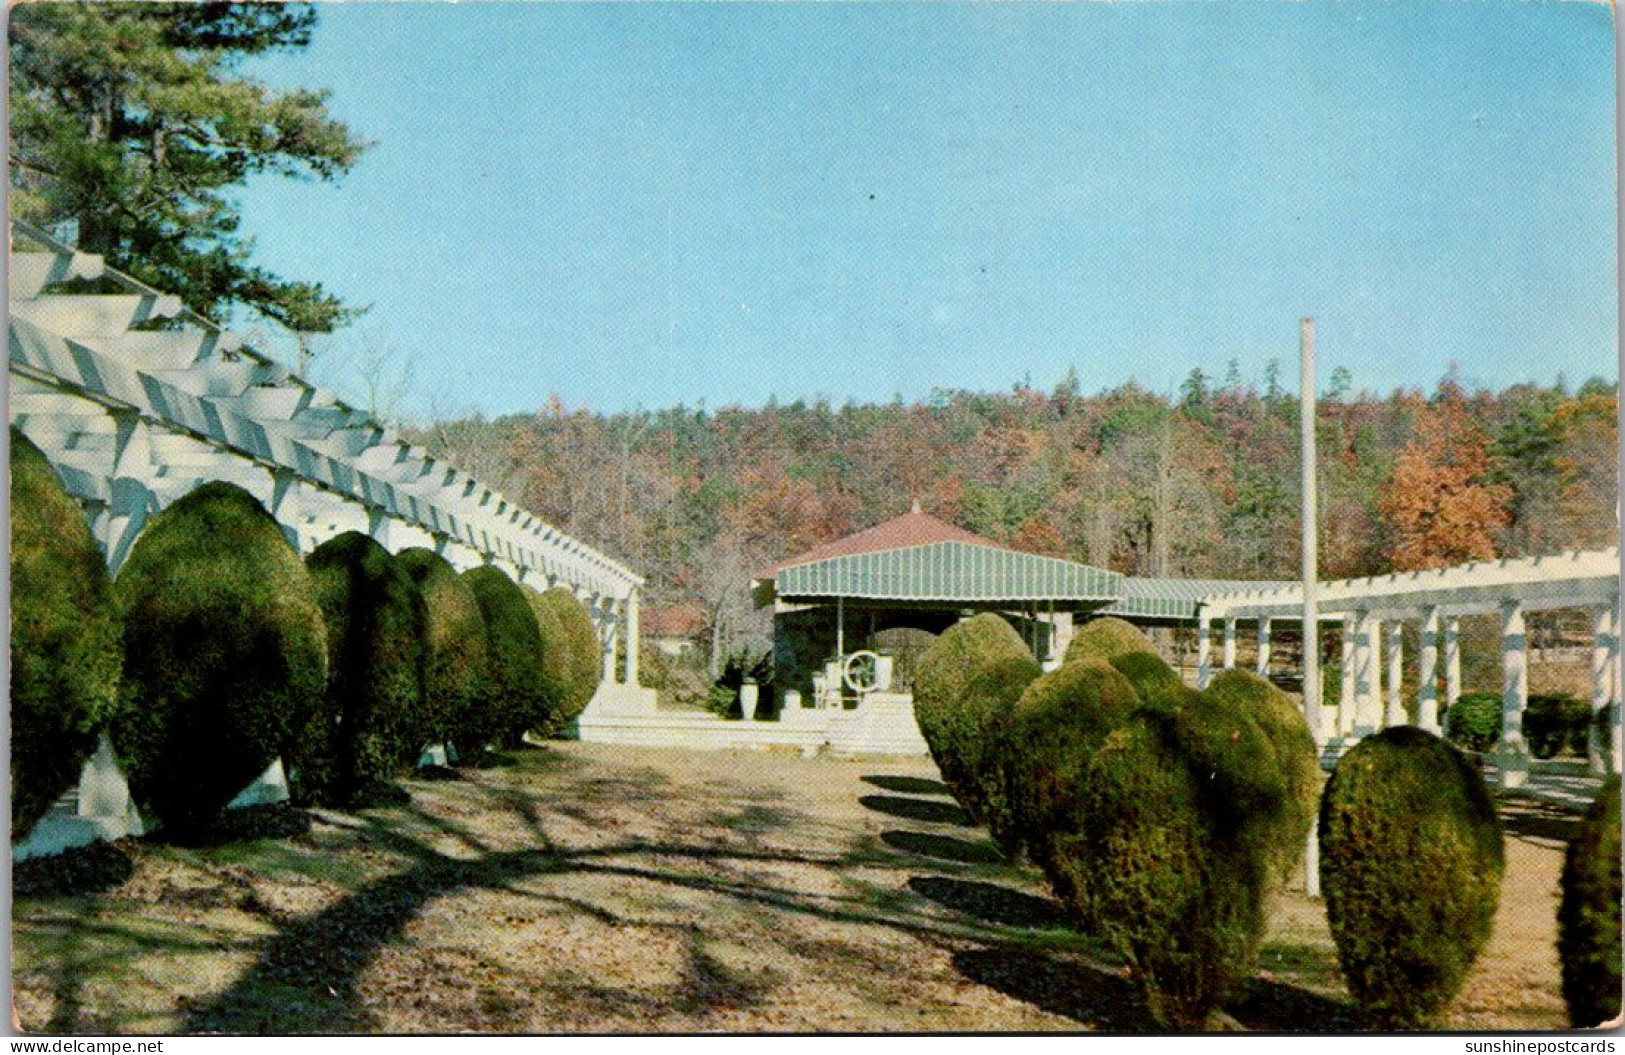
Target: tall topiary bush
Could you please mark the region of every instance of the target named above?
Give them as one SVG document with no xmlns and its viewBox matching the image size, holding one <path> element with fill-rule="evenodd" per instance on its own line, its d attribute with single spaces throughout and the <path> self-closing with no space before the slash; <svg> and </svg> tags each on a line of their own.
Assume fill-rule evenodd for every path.
<svg viewBox="0 0 1625 1055">
<path fill-rule="evenodd" d="M 204 825 L 273 760 L 321 699 L 326 683 L 326 642 L 323 621 L 307 570 L 269 514 L 249 493 L 232 484 L 210 482 L 156 515 L 137 541 L 114 585 L 125 628 L 121 711 L 112 728 L 113 741 L 137 801 L 149 805 L 164 825 L 184 837 Z"/>
<path fill-rule="evenodd" d="M 486 678 L 486 633 L 481 609 L 469 585 L 447 561 L 426 548 L 409 548 L 396 555 L 396 563 L 414 580 L 423 599 L 425 619 L 424 715 L 428 742 L 461 743 L 473 726 L 472 708 L 483 704 L 482 685 Z"/>
<path fill-rule="evenodd" d="M 1128 965 L 1152 1016 L 1166 1029 L 1185 1031 L 1205 1029 L 1214 1008 L 1254 970 L 1264 927 L 1265 860 L 1256 831 L 1245 822 L 1245 809 L 1270 798 L 1252 791 L 1240 764 L 1263 764 L 1255 741 L 1263 735 L 1243 722 L 1219 723 L 1212 729 L 1189 728 L 1198 717 L 1189 709 L 1144 704 L 1120 728 L 1109 734 L 1086 768 L 1077 833 L 1055 842 L 1056 865 L 1070 877 L 1075 912 L 1096 923 Z M 1220 747 L 1234 733 L 1252 749 L 1231 753 Z M 1240 789 L 1242 802 L 1224 804 L 1221 796 Z"/>
<path fill-rule="evenodd" d="M 1110 665 L 1092 658 L 1067 663 L 1029 683 L 1012 712 L 1004 753 L 1007 799 L 1016 833 L 1009 841 L 1024 848 L 1045 873 L 1059 898 L 1078 912 L 1087 907 L 1075 888 L 1086 879 L 1061 866 L 1074 859 L 1055 850 L 1059 842 L 1077 835 L 1081 817 L 1084 776 L 1092 758 L 1111 731 L 1121 726 L 1141 703 L 1130 682 Z M 1085 926 L 1092 930 L 1097 921 L 1084 919 Z"/>
<path fill-rule="evenodd" d="M 997 614 L 983 613 L 947 629 L 921 658 L 915 679 L 914 708 L 917 722 L 942 778 L 966 812 L 979 821 L 985 819 L 980 784 L 986 767 L 995 761 L 998 731 L 1025 685 L 1015 687 L 1015 696 L 1000 692 L 989 698 L 969 692 L 973 683 L 996 664 L 1016 660 L 1027 661 L 1032 680 L 1040 672 L 1028 648 L 1014 628 Z M 997 684 L 1010 684 L 1009 676 Z"/>
<path fill-rule="evenodd" d="M 543 688 L 547 701 L 546 714 L 529 729 L 540 736 L 550 736 L 564 725 L 560 712 L 574 671 L 563 629 L 555 610 L 538 591 L 522 583 L 519 588 L 535 618 L 541 643 L 540 662 L 544 680 Z"/>
<path fill-rule="evenodd" d="M 1621 858 L 1621 784 L 1619 776 L 1611 776 L 1587 812 L 1579 830 L 1567 848 L 1561 882 L 1562 893 L 1558 917 L 1558 949 L 1562 966 L 1562 987 L 1571 1025 L 1587 1029 L 1618 1018 L 1621 1011 L 1622 961 L 1621 920 L 1622 875 Z"/>
<path fill-rule="evenodd" d="M 1364 740 L 1341 759 L 1323 795 L 1320 817 L 1321 880 L 1331 929 L 1350 990 L 1377 1025 L 1386 1028 L 1419 1028 L 1433 1023 L 1457 993 L 1470 966 L 1490 937 L 1503 871 L 1502 828 L 1484 782 L 1457 749 L 1415 727 L 1393 727 Z"/>
<path fill-rule="evenodd" d="M 296 801 L 341 806 L 415 762 L 429 736 L 424 705 L 424 603 L 414 580 L 379 543 L 361 532 L 344 532 L 316 548 L 305 561 L 323 615 L 328 649 L 328 684 L 320 703 L 284 746 L 283 757 L 289 768 L 290 789 Z"/>
<path fill-rule="evenodd" d="M 562 632 L 568 675 L 558 713 L 559 724 L 566 726 L 580 715 L 599 687 L 603 670 L 602 656 L 597 635 L 587 609 L 568 588 L 556 587 L 543 592 L 542 600 L 552 611 Z"/>
<path fill-rule="evenodd" d="M 1164 660 L 1152 653 L 1130 652 L 1116 655 L 1109 659 L 1110 664 L 1127 677 L 1143 700 L 1149 703 L 1160 701 L 1170 706 L 1176 706 L 1183 700 L 1193 696 L 1194 692 Z"/>
<path fill-rule="evenodd" d="M 1041 674 L 1041 667 L 1031 658 L 1019 656 L 1000 659 L 982 667 L 967 685 L 964 697 L 968 705 L 977 709 L 984 738 L 978 745 L 978 758 L 969 765 L 970 797 L 993 839 L 1008 857 L 1017 857 L 1024 849 L 1023 833 L 1017 816 L 1023 792 L 1010 784 L 1010 761 L 1022 748 L 1012 741 L 1011 721 L 1017 704 L 1024 692 Z"/>
<path fill-rule="evenodd" d="M 67 494 L 42 452 L 13 427 L 10 434 L 10 619 L 11 821 L 13 841 L 23 838 L 58 798 L 76 783 L 82 767 L 117 708 L 121 660 L 119 622 L 104 558 L 77 503 Z"/>
<path fill-rule="evenodd" d="M 1121 655 L 1140 653 L 1157 654 L 1155 646 L 1141 630 L 1124 620 L 1114 617 L 1101 617 L 1089 621 L 1077 629 L 1066 651 L 1064 662 L 1069 663 L 1090 659 L 1107 662 Z"/>
<path fill-rule="evenodd" d="M 496 567 L 484 566 L 462 573 L 480 608 L 486 630 L 487 660 L 481 707 L 475 708 L 465 747 L 474 758 L 494 740 L 516 744 L 526 731 L 547 726 L 552 703 L 548 673 L 543 662 L 543 644 L 534 612 L 518 586 Z"/>
<path fill-rule="evenodd" d="M 1286 792 L 1278 815 L 1279 829 L 1272 836 L 1272 866 L 1283 883 L 1298 867 L 1320 797 L 1321 775 L 1318 753 L 1307 723 L 1289 696 L 1264 679 L 1248 671 L 1228 670 L 1217 675 L 1202 694 L 1222 707 L 1235 709 L 1254 720 L 1270 744 Z"/>
</svg>

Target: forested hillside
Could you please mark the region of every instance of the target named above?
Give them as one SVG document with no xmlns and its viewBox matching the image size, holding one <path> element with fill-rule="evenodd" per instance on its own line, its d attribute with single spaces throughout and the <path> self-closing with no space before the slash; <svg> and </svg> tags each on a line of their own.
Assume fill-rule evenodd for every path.
<svg viewBox="0 0 1625 1055">
<path fill-rule="evenodd" d="M 1098 395 L 1082 395 L 1071 374 L 1050 393 L 1022 386 L 1006 393 L 938 392 L 928 402 L 832 405 L 799 401 L 756 409 L 676 409 L 606 416 L 553 403 L 532 415 L 444 422 L 416 438 L 501 487 L 539 515 L 647 574 L 652 605 L 692 607 L 703 614 L 724 645 L 751 623 L 745 587 L 752 570 L 905 511 L 916 497 L 926 511 L 1016 547 L 1138 574 L 1256 579 L 1297 577 L 1299 557 L 1298 402 L 1269 372 L 1260 384 L 1243 382 L 1234 367 L 1220 383 L 1193 370 L 1173 400 L 1130 385 Z M 1616 543 L 1616 385 L 1606 382 L 1468 392 L 1448 377 L 1432 392 L 1357 393 L 1340 370 L 1320 403 L 1321 573 L 1334 578 Z"/>
</svg>

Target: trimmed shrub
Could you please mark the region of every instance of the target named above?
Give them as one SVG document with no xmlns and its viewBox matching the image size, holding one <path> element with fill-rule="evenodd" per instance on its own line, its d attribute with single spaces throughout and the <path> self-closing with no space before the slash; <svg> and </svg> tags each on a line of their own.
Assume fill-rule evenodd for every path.
<svg viewBox="0 0 1625 1055">
<path fill-rule="evenodd" d="M 572 665 L 563 631 L 553 606 L 544 600 L 541 592 L 521 583 L 519 587 L 536 620 L 538 633 L 541 641 L 540 663 L 543 674 L 547 708 L 545 716 L 530 727 L 531 732 L 544 737 L 554 735 L 564 724 L 560 717 L 563 701 L 572 673 Z"/>
<path fill-rule="evenodd" d="M 112 725 L 112 739 L 137 801 L 150 806 L 163 825 L 185 838 L 209 822 L 273 760 L 321 699 L 326 686 L 327 654 L 324 624 L 306 568 L 270 515 L 248 492 L 232 484 L 206 483 L 154 517 L 135 544 L 113 587 L 125 628 L 121 712 Z"/>
<path fill-rule="evenodd" d="M 1562 897 L 1558 917 L 1558 949 L 1562 965 L 1562 987 L 1571 1025 L 1580 1028 L 1594 1027 L 1619 1017 L 1621 1010 L 1622 960 L 1621 921 L 1622 874 L 1621 861 L 1621 785 L 1619 776 L 1611 776 L 1587 812 L 1580 829 L 1567 848 L 1561 882 Z"/>
<path fill-rule="evenodd" d="M 1320 817 L 1321 880 L 1331 929 L 1350 991 L 1379 1028 L 1419 1029 L 1432 1023 L 1457 993 L 1468 970 L 1490 936 L 1503 872 L 1502 829 L 1485 784 L 1464 756 L 1442 740 L 1416 727 L 1393 727 L 1362 741 L 1341 759 L 1323 795 Z"/>
<path fill-rule="evenodd" d="M 565 687 L 556 717 L 559 728 L 565 727 L 580 715 L 599 687 L 603 672 L 602 655 L 598 638 L 587 609 L 568 589 L 556 587 L 541 593 L 542 603 L 550 609 L 561 631 L 566 673 Z"/>
<path fill-rule="evenodd" d="M 1464 750 L 1482 753 L 1491 750 L 1501 737 L 1503 721 L 1502 711 L 1503 703 L 1501 696 L 1493 693 L 1476 692 L 1461 695 L 1447 711 L 1444 722 L 1446 734 L 1451 742 Z"/>
<path fill-rule="evenodd" d="M 979 699 L 968 691 L 973 680 L 1001 661 L 1026 659 L 1036 677 L 1039 670 L 1020 634 L 997 614 L 984 613 L 958 623 L 943 633 L 921 658 L 915 679 L 914 710 L 919 727 L 944 782 L 967 813 L 980 823 L 984 818 L 979 790 L 983 768 L 996 757 L 996 730 L 1008 716 L 996 707 L 1014 704 L 1020 690 L 1006 701 Z"/>
<path fill-rule="evenodd" d="M 119 621 L 104 558 L 77 503 L 67 494 L 42 452 L 13 427 L 10 434 L 10 616 L 11 824 L 13 841 L 23 838 L 60 796 L 76 784 L 84 761 L 95 749 L 99 733 L 116 713 L 121 660 Z"/>
<path fill-rule="evenodd" d="M 1532 754 L 1539 759 L 1551 758 L 1563 750 L 1585 756 L 1589 726 L 1594 716 L 1589 704 L 1567 693 L 1530 695 L 1522 719 L 1522 729 Z"/>
<path fill-rule="evenodd" d="M 1262 733 L 1247 720 L 1200 712 L 1210 708 L 1143 705 L 1109 735 L 1086 767 L 1077 831 L 1054 840 L 1053 852 L 1078 916 L 1096 924 L 1127 963 L 1153 1017 L 1164 1028 L 1183 1031 L 1204 1029 L 1214 1008 L 1255 969 L 1265 921 L 1264 900 L 1266 866 L 1255 826 L 1246 822 L 1245 809 L 1270 797 L 1246 792 L 1236 804 L 1220 801 L 1227 791 L 1249 788 L 1249 773 L 1236 771 L 1236 764 L 1248 762 L 1270 768 Z M 1234 752 L 1220 747 L 1233 734 L 1249 748 Z"/>
<path fill-rule="evenodd" d="M 486 635 L 482 613 L 470 587 L 447 561 L 426 548 L 410 548 L 396 555 L 396 563 L 416 584 L 424 602 L 424 727 L 426 743 L 461 742 L 471 727 L 471 709 L 482 702 L 481 685 L 486 676 Z"/>
<path fill-rule="evenodd" d="M 326 541 L 305 559 L 325 625 L 328 654 L 328 683 L 320 703 L 289 739 L 283 750 L 292 795 L 296 802 L 342 806 L 416 761 L 428 737 L 423 688 L 425 620 L 423 599 L 413 579 L 380 544 L 362 532 L 348 531 Z"/>
<path fill-rule="evenodd" d="M 527 731 L 547 727 L 552 707 L 551 681 L 543 659 L 543 643 L 535 615 L 521 588 L 494 566 L 482 566 L 463 573 L 483 616 L 486 633 L 487 660 L 481 706 L 474 708 L 466 745 L 472 761 L 494 740 L 515 745 Z"/>
<path fill-rule="evenodd" d="M 1094 618 L 1077 629 L 1065 653 L 1064 664 L 1090 659 L 1108 662 L 1119 656 L 1135 653 L 1157 654 L 1155 647 L 1142 631 L 1127 621 L 1114 617 Z"/>
<path fill-rule="evenodd" d="M 1004 754 L 1007 799 L 1016 833 L 1010 842 L 1023 847 L 1044 872 L 1061 901 L 1079 912 L 1085 907 L 1075 888 L 1077 883 L 1071 872 L 1059 866 L 1055 841 L 1076 834 L 1082 809 L 1083 777 L 1092 758 L 1111 731 L 1121 726 L 1141 703 L 1129 680 L 1111 666 L 1096 659 L 1073 661 L 1030 682 L 1021 695 L 1011 715 Z M 1084 919 L 1085 927 L 1093 929 L 1097 921 Z"/>
<path fill-rule="evenodd" d="M 1161 702 L 1174 706 L 1195 695 L 1195 691 L 1185 684 L 1179 676 L 1170 666 L 1154 653 L 1130 652 L 1111 657 L 1109 661 L 1114 668 L 1125 675 L 1145 702 Z"/>
<path fill-rule="evenodd" d="M 1291 698 L 1266 680 L 1248 671 L 1228 670 L 1216 675 L 1202 695 L 1225 707 L 1235 709 L 1254 720 L 1271 745 L 1283 781 L 1285 794 L 1271 866 L 1283 884 L 1298 868 L 1320 796 L 1321 776 L 1318 752 L 1306 722 Z"/>
<path fill-rule="evenodd" d="M 1025 843 L 1018 815 L 1023 793 L 1010 785 L 1008 764 L 1021 750 L 1021 746 L 1011 741 L 1011 723 L 1016 705 L 1025 691 L 1041 674 L 1041 668 L 1032 658 L 1019 656 L 1000 659 L 982 667 L 965 688 L 965 699 L 983 718 L 987 738 L 970 772 L 971 797 L 992 837 L 1006 855 L 1013 858 L 1022 852 Z"/>
</svg>

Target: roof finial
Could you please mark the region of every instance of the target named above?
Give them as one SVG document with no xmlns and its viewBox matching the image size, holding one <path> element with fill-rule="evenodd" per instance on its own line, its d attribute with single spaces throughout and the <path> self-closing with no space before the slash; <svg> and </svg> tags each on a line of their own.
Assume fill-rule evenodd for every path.
<svg viewBox="0 0 1625 1055">
<path fill-rule="evenodd" d="M 912 500 L 911 511 L 912 514 L 919 514 L 922 512 L 920 503 L 918 498 L 916 497 Z"/>
</svg>

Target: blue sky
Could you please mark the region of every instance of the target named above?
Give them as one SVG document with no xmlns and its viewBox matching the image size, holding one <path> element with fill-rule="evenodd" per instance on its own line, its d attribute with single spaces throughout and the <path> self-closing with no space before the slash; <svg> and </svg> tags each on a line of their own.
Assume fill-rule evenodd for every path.
<svg viewBox="0 0 1625 1055">
<path fill-rule="evenodd" d="M 343 371 L 364 339 L 414 361 L 409 415 L 531 411 L 556 392 L 567 404 L 606 410 L 795 400 L 925 398 L 933 387 L 1004 389 L 1024 378 L 1048 388 L 1072 365 L 1088 393 L 1132 380 L 1167 393 L 1196 365 L 1217 376 L 1232 358 L 1252 378 L 1273 358 L 1295 379 L 1298 317 L 1317 317 L 1323 376 L 1344 365 L 1361 388 L 1432 387 L 1454 360 L 1468 381 L 1491 385 L 1617 375 L 1613 34 L 1607 7 L 1575 3 L 1307 3 L 809 4 L 326 4 L 310 50 L 255 62 L 250 72 L 274 84 L 331 88 L 331 109 L 376 145 L 338 185 L 260 181 L 242 195 L 246 221 L 266 265 L 374 307 L 357 331 L 329 339 L 317 377 L 354 393 Z"/>
</svg>

